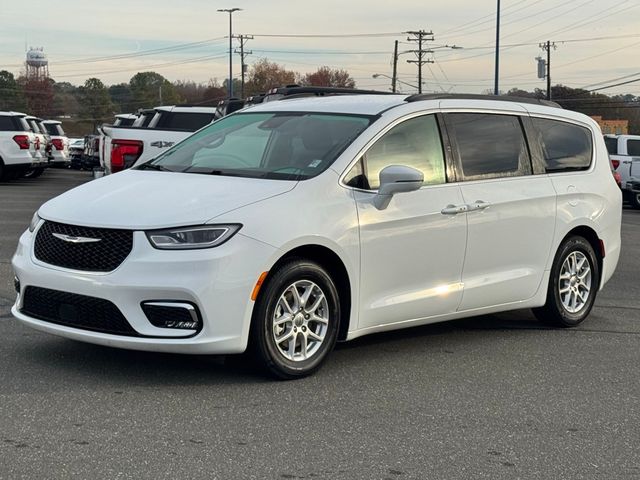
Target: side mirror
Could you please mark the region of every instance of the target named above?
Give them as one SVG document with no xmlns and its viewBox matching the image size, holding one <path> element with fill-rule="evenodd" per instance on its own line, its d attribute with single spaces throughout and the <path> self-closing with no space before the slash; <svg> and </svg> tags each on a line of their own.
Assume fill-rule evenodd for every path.
<svg viewBox="0 0 640 480">
<path fill-rule="evenodd" d="M 423 173 L 416 169 L 408 166 L 400 165 L 391 165 L 384 168 L 379 174 L 380 184 L 377 195 L 374 198 L 374 204 L 377 209 L 381 210 L 387 207 L 394 194 L 415 191 L 422 187 L 424 179 Z"/>
</svg>

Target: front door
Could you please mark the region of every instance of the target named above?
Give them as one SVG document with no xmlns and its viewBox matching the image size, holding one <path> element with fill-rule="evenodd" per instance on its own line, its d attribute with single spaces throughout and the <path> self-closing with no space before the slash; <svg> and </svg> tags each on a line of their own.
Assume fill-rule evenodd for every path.
<svg viewBox="0 0 640 480">
<path fill-rule="evenodd" d="M 428 318 L 455 312 L 462 298 L 461 277 L 466 245 L 466 213 L 448 214 L 442 210 L 464 203 L 459 185 L 446 183 L 445 165 L 439 126 L 434 114 L 409 119 L 391 128 L 367 151 L 345 180 L 358 188 L 354 193 L 360 225 L 361 259 L 360 306 L 359 329 Z M 386 208 L 379 210 L 372 203 L 379 184 L 379 172 L 388 165 L 407 165 L 422 171 L 424 175 L 424 186 L 418 191 L 396 194 Z"/>
</svg>

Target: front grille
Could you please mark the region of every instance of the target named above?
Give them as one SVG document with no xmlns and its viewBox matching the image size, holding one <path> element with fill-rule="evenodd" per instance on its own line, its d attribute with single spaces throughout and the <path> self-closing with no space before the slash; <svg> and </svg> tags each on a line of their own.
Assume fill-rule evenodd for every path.
<svg viewBox="0 0 640 480">
<path fill-rule="evenodd" d="M 118 308 L 110 301 L 98 298 L 32 286 L 27 286 L 24 291 L 21 313 L 34 318 L 65 326 L 105 333 L 129 336 L 140 336 L 137 332 L 132 328 Z"/>
<path fill-rule="evenodd" d="M 129 230 L 93 228 L 69 225 L 46 221 L 38 230 L 35 241 L 35 255 L 37 259 L 49 264 L 76 270 L 100 272 L 109 272 L 114 270 L 121 264 L 131 251 L 133 243 L 133 232 Z M 81 243 L 70 242 L 54 237 L 54 232 L 72 237 L 81 237 L 89 239 L 100 239 L 100 241 Z"/>
</svg>

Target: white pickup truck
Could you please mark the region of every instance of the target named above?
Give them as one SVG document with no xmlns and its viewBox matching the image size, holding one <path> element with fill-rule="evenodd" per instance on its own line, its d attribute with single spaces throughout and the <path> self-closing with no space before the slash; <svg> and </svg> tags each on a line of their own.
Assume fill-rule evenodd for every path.
<svg viewBox="0 0 640 480">
<path fill-rule="evenodd" d="M 623 193 L 624 199 L 630 203 L 635 209 L 640 209 L 640 135 L 605 135 L 604 137 L 613 168 L 620 174 L 621 180 L 621 186 Z"/>
<path fill-rule="evenodd" d="M 153 115 L 147 126 L 143 126 L 149 118 L 149 111 L 145 110 L 131 126 L 103 125 L 99 130 L 101 135 L 100 144 L 100 163 L 106 174 L 116 173 L 137 164 L 143 163 L 161 153 L 167 148 L 172 146 L 213 121 L 216 109 L 212 107 L 186 106 L 163 106 L 154 108 Z"/>
</svg>

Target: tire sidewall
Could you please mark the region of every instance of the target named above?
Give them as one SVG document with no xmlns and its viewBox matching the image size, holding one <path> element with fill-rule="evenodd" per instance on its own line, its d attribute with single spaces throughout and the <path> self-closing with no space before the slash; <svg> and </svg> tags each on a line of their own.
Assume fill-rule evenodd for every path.
<svg viewBox="0 0 640 480">
<path fill-rule="evenodd" d="M 600 274 L 597 259 L 594 251 L 590 243 L 585 239 L 581 237 L 571 237 L 562 245 L 556 257 L 551 271 L 552 279 L 550 286 L 552 290 L 548 296 L 551 300 L 561 322 L 564 326 L 575 326 L 581 323 L 589 314 L 594 304 L 600 281 Z M 589 296 L 585 305 L 580 311 L 573 313 L 566 310 L 562 302 L 559 291 L 559 277 L 562 266 L 568 256 L 572 253 L 577 251 L 584 254 L 588 261 L 592 274 Z"/>
<path fill-rule="evenodd" d="M 335 344 L 340 320 L 340 304 L 337 290 L 333 281 L 327 272 L 320 266 L 313 262 L 302 260 L 294 260 L 282 265 L 267 282 L 261 291 L 256 304 L 252 321 L 253 336 L 259 353 L 268 368 L 281 378 L 295 378 L 308 375 L 318 369 Z M 329 312 L 329 323 L 325 338 L 320 348 L 310 359 L 294 362 L 283 356 L 278 349 L 273 338 L 272 327 L 272 319 L 280 297 L 291 284 L 301 280 L 310 280 L 319 286 L 323 292 L 327 301 Z"/>
</svg>

